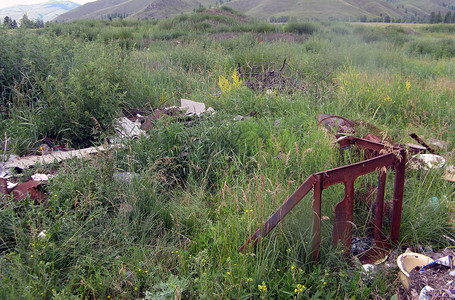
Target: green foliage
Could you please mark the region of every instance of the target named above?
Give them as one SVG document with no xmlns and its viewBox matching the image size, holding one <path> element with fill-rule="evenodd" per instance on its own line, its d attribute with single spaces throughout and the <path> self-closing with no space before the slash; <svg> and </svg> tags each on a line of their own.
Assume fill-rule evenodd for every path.
<svg viewBox="0 0 455 300">
<path fill-rule="evenodd" d="M 384 39 L 384 35 L 382 31 L 378 29 L 373 27 L 361 26 L 356 26 L 354 29 L 354 33 L 361 35 L 362 38 L 364 42 L 369 43 L 378 42 L 383 40 Z"/>
<path fill-rule="evenodd" d="M 416 40 L 409 43 L 409 51 L 413 54 L 428 56 L 435 58 L 451 58 L 455 56 L 455 43 L 453 39 L 441 39 L 437 40 L 429 38 L 425 39 L 421 38 L 423 39 Z"/>
<path fill-rule="evenodd" d="M 126 94 L 124 83 L 127 77 L 125 73 L 124 64 L 121 52 L 115 47 L 104 47 L 94 44 L 89 44 L 80 48 L 73 58 L 71 67 L 67 74 L 63 74 L 62 70 L 55 70 L 54 76 L 49 76 L 41 82 L 43 90 L 43 106 L 42 115 L 44 119 L 54 119 L 55 121 L 44 126 L 43 131 L 51 136 L 70 141 L 74 143 L 87 145 L 96 135 L 96 131 L 104 130 L 109 127 L 113 118 L 117 115 Z"/>
<path fill-rule="evenodd" d="M 295 32 L 301 34 L 311 35 L 313 34 L 319 29 L 317 24 L 315 23 L 307 22 L 291 21 L 285 25 L 284 30 L 287 32 Z"/>
<path fill-rule="evenodd" d="M 422 27 L 421 30 L 425 32 L 438 33 L 454 33 L 455 31 L 455 25 L 451 25 L 439 24 L 438 25 L 434 25 Z"/>
</svg>

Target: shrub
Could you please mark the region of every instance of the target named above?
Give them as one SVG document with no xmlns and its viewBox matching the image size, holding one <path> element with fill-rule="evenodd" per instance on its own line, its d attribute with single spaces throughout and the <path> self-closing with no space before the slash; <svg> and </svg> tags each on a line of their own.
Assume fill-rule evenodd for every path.
<svg viewBox="0 0 455 300">
<path fill-rule="evenodd" d="M 121 51 L 115 46 L 103 46 L 99 44 L 83 44 L 73 59 L 73 64 L 66 75 L 57 65 L 53 75 L 42 79 L 43 95 L 42 114 L 43 120 L 49 120 L 42 132 L 52 137 L 62 138 L 73 144 L 87 145 L 94 140 L 94 134 L 106 129 L 111 125 L 111 121 L 117 114 L 125 97 L 124 76 L 123 62 L 121 56 Z"/>
<path fill-rule="evenodd" d="M 378 42 L 383 40 L 384 39 L 384 35 L 382 31 L 380 29 L 371 27 L 363 26 L 364 25 L 355 27 L 354 32 L 355 34 L 359 34 L 364 42 L 369 43 Z"/>
<path fill-rule="evenodd" d="M 292 21 L 288 23 L 284 26 L 284 31 L 288 32 L 292 32 L 302 34 L 312 35 L 314 33 L 319 30 L 318 26 L 314 23 L 308 22 Z"/>
</svg>

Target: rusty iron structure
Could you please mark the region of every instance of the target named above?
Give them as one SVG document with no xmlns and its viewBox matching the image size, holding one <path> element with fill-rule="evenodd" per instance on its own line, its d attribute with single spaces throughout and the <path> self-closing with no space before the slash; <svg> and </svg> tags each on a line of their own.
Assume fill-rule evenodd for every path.
<svg viewBox="0 0 455 300">
<path fill-rule="evenodd" d="M 371 263 L 384 256 L 398 240 L 400 231 L 406 160 L 407 151 L 404 147 L 387 145 L 365 139 L 349 136 L 345 136 L 339 139 L 339 144 L 342 149 L 355 145 L 359 148 L 366 150 L 371 158 L 352 164 L 312 174 L 303 183 L 263 225 L 239 248 L 239 252 L 245 252 L 271 231 L 309 192 L 313 189 L 313 213 L 314 211 L 312 253 L 314 261 L 318 261 L 320 256 L 322 191 L 335 184 L 345 184 L 345 196 L 335 207 L 333 238 L 335 244 L 341 243 L 346 249 L 345 253 L 349 255 L 352 237 L 354 198 L 354 182 L 360 176 L 374 172 L 378 172 L 378 182 L 376 200 L 376 207 L 374 227 L 374 245 L 367 251 L 358 256 L 363 263 Z M 384 200 L 387 172 L 393 169 L 395 174 L 394 182 L 393 201 L 390 232 L 387 238 L 383 231 Z"/>
</svg>

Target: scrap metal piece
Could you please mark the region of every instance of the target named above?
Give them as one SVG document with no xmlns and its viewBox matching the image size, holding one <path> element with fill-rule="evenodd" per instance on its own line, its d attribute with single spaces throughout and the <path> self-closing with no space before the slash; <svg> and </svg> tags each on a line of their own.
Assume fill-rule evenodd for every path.
<svg viewBox="0 0 455 300">
<path fill-rule="evenodd" d="M 421 145 L 426 148 L 426 150 L 430 152 L 432 154 L 439 155 L 438 152 L 433 149 L 420 138 L 417 134 L 413 133 L 411 133 L 410 136 L 412 138 L 418 142 Z"/>
<path fill-rule="evenodd" d="M 313 201 L 314 218 L 313 223 L 313 259 L 318 262 L 320 253 L 321 232 L 320 228 L 322 216 L 321 212 L 322 198 L 322 191 L 333 185 L 341 183 L 345 185 L 345 196 L 335 207 L 335 216 L 333 234 L 333 240 L 335 244 L 340 243 L 348 250 L 344 253 L 349 254 L 352 238 L 352 230 L 354 194 L 354 182 L 360 176 L 379 171 L 374 238 L 375 242 L 372 248 L 358 256 L 363 263 L 371 263 L 382 257 L 391 247 L 392 243 L 397 243 L 400 230 L 406 158 L 406 149 L 383 144 L 364 139 L 347 136 L 339 141 L 340 147 L 346 147 L 353 144 L 360 148 L 386 153 L 357 163 L 316 173 L 308 177 L 305 181 L 291 196 L 265 223 L 262 228 L 258 229 L 239 249 L 240 252 L 244 252 L 257 243 L 259 239 L 267 235 L 302 198 L 314 188 Z M 384 238 L 382 230 L 386 172 L 390 169 L 395 169 L 395 175 L 391 231 L 388 238 Z"/>
<path fill-rule="evenodd" d="M 243 253 L 250 247 L 256 245 L 259 240 L 267 235 L 294 207 L 313 187 L 317 181 L 317 177 L 310 176 L 289 198 L 266 222 L 263 227 L 258 229 L 250 238 L 250 239 L 238 250 Z"/>
<path fill-rule="evenodd" d="M 30 181 L 20 184 L 13 188 L 11 192 L 14 201 L 20 201 L 24 199 L 28 196 L 30 196 L 30 199 L 34 200 L 35 204 L 39 204 L 43 202 L 47 197 L 47 195 L 42 192 L 38 189 L 38 187 L 44 184 L 50 184 L 46 181 L 40 181 L 30 180 Z"/>
<path fill-rule="evenodd" d="M 340 116 L 325 114 L 320 114 L 318 117 L 318 122 L 317 127 L 319 127 L 322 123 L 329 132 L 333 130 L 337 133 L 355 133 L 355 126 L 354 122 L 344 117 Z"/>
<path fill-rule="evenodd" d="M 0 202 L 4 202 L 10 194 L 12 197 L 12 201 L 20 201 L 24 199 L 28 196 L 33 200 L 34 200 L 35 204 L 39 204 L 43 202 L 47 197 L 47 195 L 39 190 L 39 186 L 46 184 L 50 184 L 46 181 L 36 181 L 32 180 L 18 185 L 13 188 L 10 192 L 8 192 L 6 179 L 0 178 Z"/>
</svg>

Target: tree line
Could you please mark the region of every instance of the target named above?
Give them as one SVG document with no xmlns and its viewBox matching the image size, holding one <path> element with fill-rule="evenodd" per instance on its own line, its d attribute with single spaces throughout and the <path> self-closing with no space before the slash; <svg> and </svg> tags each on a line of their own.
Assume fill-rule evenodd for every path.
<svg viewBox="0 0 455 300">
<path fill-rule="evenodd" d="M 447 23 L 455 23 L 455 13 L 452 14 L 450 11 L 446 13 L 444 17 L 442 16 L 441 12 L 439 12 L 436 14 L 435 12 L 431 12 L 430 14 L 429 21 L 430 24 Z"/>
<path fill-rule="evenodd" d="M 19 25 L 16 20 L 13 19 L 8 16 L 5 16 L 2 25 L 3 28 L 10 29 L 14 29 L 19 27 L 22 28 L 43 28 L 45 25 L 44 21 L 39 19 L 33 20 L 29 19 L 27 15 L 28 14 L 24 14 L 20 21 Z"/>
</svg>

